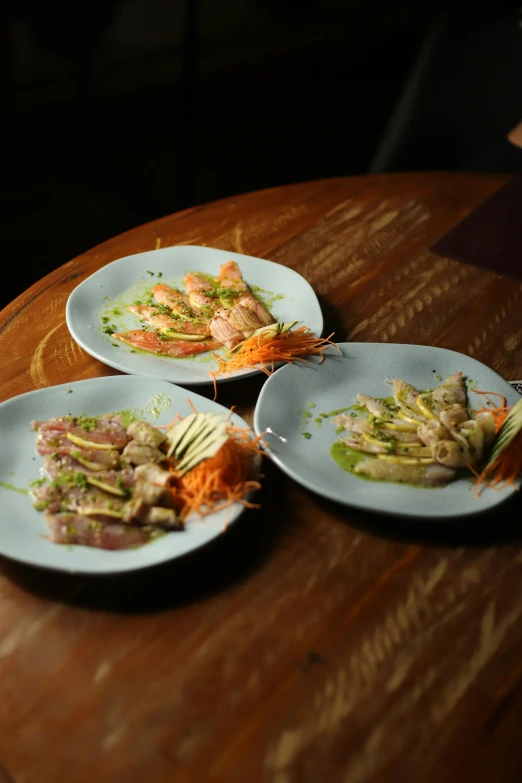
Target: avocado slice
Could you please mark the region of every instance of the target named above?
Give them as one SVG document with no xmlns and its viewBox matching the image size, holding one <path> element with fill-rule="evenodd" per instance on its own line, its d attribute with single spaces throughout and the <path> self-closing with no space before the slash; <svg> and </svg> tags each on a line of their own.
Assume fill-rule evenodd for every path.
<svg viewBox="0 0 522 783">
<path fill-rule="evenodd" d="M 169 448 L 167 452 L 167 457 L 170 458 L 175 452 L 178 445 L 186 432 L 192 425 L 198 414 L 192 413 L 175 423 L 170 429 L 166 431 L 166 436 L 170 444 Z"/>
<path fill-rule="evenodd" d="M 109 484 L 98 479 L 93 476 L 86 476 L 86 480 L 90 485 L 95 486 L 101 489 L 110 494 L 115 495 L 121 497 L 126 497 L 129 493 L 119 487 Z"/>
</svg>

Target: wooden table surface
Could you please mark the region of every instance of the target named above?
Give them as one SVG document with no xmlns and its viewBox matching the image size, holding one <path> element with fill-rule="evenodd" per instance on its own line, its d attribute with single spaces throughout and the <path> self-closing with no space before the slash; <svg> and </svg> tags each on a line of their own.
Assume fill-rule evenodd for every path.
<svg viewBox="0 0 522 783">
<path fill-rule="evenodd" d="M 258 783 L 508 783 L 521 780 L 522 662 L 522 506 L 517 496 L 498 511 L 467 522 L 392 520 L 328 503 L 297 485 L 268 462 L 260 510 L 247 513 L 213 544 L 170 564 L 129 577 L 88 578 L 44 571 L 0 559 L 0 759 L 17 783 L 142 783 L 251 782 Z M 1 312 L 1 400 L 49 385 L 116 373 L 82 351 L 68 335 L 64 307 L 73 288 L 103 265 L 125 255 L 166 245 L 201 244 L 266 258 L 297 270 L 309 280 L 324 307 L 325 335 L 334 330 L 336 340 L 418 343 L 453 349 L 481 360 L 508 380 L 522 378 L 522 282 L 431 255 L 427 248 L 505 181 L 507 176 L 456 174 L 384 175 L 334 179 L 266 190 L 196 207 L 138 228 L 90 250 L 41 279 Z M 250 420 L 264 375 L 220 386 L 219 400 Z"/>
</svg>

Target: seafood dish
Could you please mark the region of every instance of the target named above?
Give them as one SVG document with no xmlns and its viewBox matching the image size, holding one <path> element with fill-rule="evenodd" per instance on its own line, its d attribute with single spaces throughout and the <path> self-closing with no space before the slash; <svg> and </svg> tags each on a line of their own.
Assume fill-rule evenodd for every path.
<svg viewBox="0 0 522 783">
<path fill-rule="evenodd" d="M 224 347 L 229 350 L 233 349 L 259 329 L 275 323 L 275 319 L 265 305 L 257 299 L 243 277 L 237 262 L 229 261 L 220 265 L 219 274 L 215 277 L 204 273 L 188 272 L 184 278 L 184 292 L 161 282 L 153 286 L 145 301 L 138 301 L 128 306 L 126 310 L 136 316 L 143 324 L 142 328 L 122 332 L 112 331 L 112 337 L 142 351 L 175 358 L 185 358 Z"/>
<path fill-rule="evenodd" d="M 491 410 L 475 412 L 469 407 L 466 383 L 461 371 L 448 376 L 437 388 L 421 391 L 402 379 L 388 380 L 392 388 L 392 396 L 378 398 L 359 393 L 351 409 L 333 418 L 332 422 L 339 428 L 341 441 L 353 457 L 350 469 L 352 473 L 363 478 L 429 487 L 444 486 L 454 479 L 458 470 L 476 471 L 489 452 L 495 438 L 495 420 Z"/>
<path fill-rule="evenodd" d="M 43 459 L 42 478 L 33 483 L 30 494 L 34 507 L 43 513 L 53 544 L 76 544 L 110 550 L 136 548 L 168 532 L 184 530 L 186 520 L 192 515 L 203 517 L 235 503 L 255 508 L 248 498 L 260 486 L 256 479 L 260 449 L 250 430 L 233 425 L 222 413 L 194 413 L 182 418 L 177 417 L 168 427 L 155 427 L 141 418 L 126 422 L 121 414 L 76 417 L 69 415 L 31 422 L 31 429 L 36 432 L 36 451 Z"/>
</svg>

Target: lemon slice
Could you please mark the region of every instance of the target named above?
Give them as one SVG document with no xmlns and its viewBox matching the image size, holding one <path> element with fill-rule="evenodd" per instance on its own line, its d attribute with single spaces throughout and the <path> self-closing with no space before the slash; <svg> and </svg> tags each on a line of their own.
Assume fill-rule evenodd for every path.
<svg viewBox="0 0 522 783">
<path fill-rule="evenodd" d="M 110 509 L 104 509 L 93 507 L 85 507 L 77 509 L 77 513 L 83 516 L 96 516 L 94 515 L 108 516 L 116 518 L 122 518 L 123 515 L 121 511 L 118 511 Z"/>
<path fill-rule="evenodd" d="M 438 418 L 437 417 L 424 401 L 423 397 L 429 396 L 427 395 L 419 395 L 416 400 L 416 404 L 419 409 L 427 418 L 432 419 Z"/>
<path fill-rule="evenodd" d="M 76 445 L 86 448 L 90 448 L 104 450 L 115 450 L 114 444 L 101 443 L 90 441 L 72 433 L 67 433 L 66 436 L 70 441 Z"/>
<path fill-rule="evenodd" d="M 174 330 L 170 328 L 163 328 L 159 330 L 163 334 L 170 339 L 178 339 L 186 341 L 201 341 L 207 339 L 210 335 L 202 334 L 188 334 L 183 332 L 179 332 Z"/>
<path fill-rule="evenodd" d="M 413 424 L 418 425 L 421 423 L 418 419 L 415 419 L 406 415 L 403 411 L 399 411 L 397 415 L 400 418 L 404 420 Z"/>
<path fill-rule="evenodd" d="M 389 449 L 393 449 L 395 444 L 388 441 L 383 440 L 376 438 L 371 435 L 367 433 L 363 433 L 363 438 L 370 443 L 388 448 Z"/>
<path fill-rule="evenodd" d="M 408 426 L 407 424 L 403 425 L 386 422 L 383 420 L 383 429 L 390 430 L 405 432 L 415 432 L 417 427 Z"/>
<path fill-rule="evenodd" d="M 377 458 L 385 460 L 396 464 L 413 465 L 423 465 L 434 464 L 435 460 L 430 457 L 408 457 L 392 455 L 382 454 L 377 454 Z"/>
<path fill-rule="evenodd" d="M 124 490 L 119 487 L 114 486 L 96 478 L 93 476 L 87 476 L 86 479 L 88 483 L 101 489 L 110 494 L 115 495 L 121 497 L 126 497 L 128 493 Z"/>
</svg>

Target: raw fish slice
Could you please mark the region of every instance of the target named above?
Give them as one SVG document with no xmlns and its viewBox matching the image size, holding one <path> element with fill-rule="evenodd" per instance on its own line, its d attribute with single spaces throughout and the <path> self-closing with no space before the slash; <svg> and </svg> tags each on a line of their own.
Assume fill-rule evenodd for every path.
<svg viewBox="0 0 522 783">
<path fill-rule="evenodd" d="M 220 272 L 217 281 L 221 290 L 221 296 L 225 299 L 230 299 L 229 307 L 243 299 L 256 301 L 252 291 L 244 280 L 241 272 L 237 263 L 232 260 L 220 266 Z"/>
<path fill-rule="evenodd" d="M 342 426 L 348 432 L 361 434 L 365 433 L 378 439 L 379 437 L 392 439 L 401 443 L 419 443 L 422 441 L 415 432 L 409 432 L 391 429 L 386 429 L 386 424 L 376 427 L 374 422 L 368 418 L 358 417 L 352 417 L 346 414 L 341 414 L 332 420 L 336 426 Z"/>
<path fill-rule="evenodd" d="M 143 321 L 159 331 L 167 335 L 172 331 L 179 333 L 190 335 L 209 335 L 208 323 L 195 320 L 185 320 L 181 318 L 177 318 L 162 311 L 155 307 L 146 305 L 132 305 L 127 307 L 128 311 L 136 315 Z"/>
<path fill-rule="evenodd" d="M 256 329 L 275 323 L 275 321 L 268 312 L 269 319 L 267 318 L 262 304 L 250 302 L 243 304 L 243 300 L 238 304 L 234 305 L 230 310 L 225 310 L 231 324 L 234 326 L 246 337 L 250 336 Z"/>
<path fill-rule="evenodd" d="M 459 372 L 451 375 L 439 386 L 432 391 L 432 400 L 439 405 L 439 409 L 446 408 L 450 405 L 459 404 L 466 408 L 467 406 L 467 394 L 463 374 L 460 370 Z"/>
<path fill-rule="evenodd" d="M 176 358 L 185 358 L 209 351 L 218 349 L 222 346 L 213 339 L 206 339 L 199 341 L 190 341 L 173 339 L 167 340 L 160 337 L 157 333 L 140 330 L 132 330 L 125 333 L 115 333 L 111 336 L 139 350 L 158 355 Z"/>
<path fill-rule="evenodd" d="M 425 417 L 415 403 L 420 393 L 414 386 L 400 379 L 395 379 L 392 381 L 393 395 L 395 403 L 407 416 L 423 421 Z"/>
<path fill-rule="evenodd" d="M 454 478 L 455 471 L 440 464 L 422 465 L 403 465 L 378 459 L 367 459 L 355 466 L 354 471 L 359 474 L 378 480 L 390 481 L 432 487 L 445 485 Z"/>
<path fill-rule="evenodd" d="M 70 545 L 76 544 L 110 550 L 121 550 L 141 546 L 157 536 L 159 532 L 124 524 L 110 522 L 105 523 L 78 514 L 66 513 L 51 514 L 45 513 L 45 520 L 51 532 L 50 538 L 53 543 Z"/>
<path fill-rule="evenodd" d="M 367 395 L 359 393 L 356 398 L 359 404 L 366 408 L 370 414 L 377 418 L 401 427 L 402 428 L 407 428 L 408 424 L 405 420 L 396 416 L 396 410 L 392 410 L 389 405 L 389 404 L 377 398 Z M 410 428 L 413 430 L 415 426 L 413 423 Z M 334 424 L 337 419 L 333 419 Z M 394 408 L 398 408 L 397 407 L 394 403 Z"/>
<path fill-rule="evenodd" d="M 484 431 L 481 425 L 474 420 L 469 420 L 459 425 L 458 430 L 459 434 L 464 436 L 469 444 L 469 448 L 472 459 L 473 462 L 477 462 L 482 458 L 484 451 Z"/>
<path fill-rule="evenodd" d="M 257 329 L 276 322 L 264 306 L 256 301 L 241 299 L 241 302 L 228 309 L 224 307 L 217 311 L 211 320 L 209 326 L 211 335 L 230 350 L 252 334 Z"/>
<path fill-rule="evenodd" d="M 385 442 L 381 443 L 374 440 L 368 440 L 362 436 L 355 434 L 347 436 L 341 436 L 340 440 L 354 450 L 374 454 L 388 454 L 392 453 L 398 456 L 406 456 L 415 458 L 431 456 L 429 450 L 410 443 L 403 443 L 398 445 L 391 442 L 387 445 Z"/>
<path fill-rule="evenodd" d="M 211 318 L 214 313 L 219 309 L 220 303 L 217 298 L 211 283 L 205 276 L 194 272 L 188 272 L 185 277 L 184 284 L 189 298 L 190 306 L 195 309 L 198 313 L 202 312 L 206 317 Z"/>
<path fill-rule="evenodd" d="M 112 415 L 97 417 L 75 417 L 69 416 L 59 417 L 43 421 L 31 421 L 31 427 L 32 431 L 38 431 L 37 442 L 41 441 L 50 444 L 54 437 L 58 441 L 64 437 L 68 440 L 67 434 L 81 438 L 104 446 L 109 445 L 115 449 L 124 447 L 129 439 L 127 432 L 120 418 Z"/>
<path fill-rule="evenodd" d="M 251 307 L 259 318 L 263 321 L 263 325 L 268 325 L 275 322 L 271 314 L 265 306 L 256 299 L 249 286 L 244 280 L 238 265 L 235 261 L 230 261 L 220 266 L 220 273 L 217 279 L 220 289 L 220 297 L 224 306 L 232 307 L 232 305 L 240 304 L 245 307 Z"/>
<path fill-rule="evenodd" d="M 152 292 L 154 299 L 160 304 L 168 307 L 172 312 L 176 313 L 184 318 L 194 318 L 195 314 L 190 305 L 189 296 L 181 291 L 161 282 L 153 287 Z"/>
</svg>

